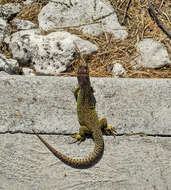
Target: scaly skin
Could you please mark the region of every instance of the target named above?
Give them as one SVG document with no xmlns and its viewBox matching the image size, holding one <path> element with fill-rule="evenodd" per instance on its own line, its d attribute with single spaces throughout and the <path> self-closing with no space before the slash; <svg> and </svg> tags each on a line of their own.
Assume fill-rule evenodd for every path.
<svg viewBox="0 0 171 190">
<path fill-rule="evenodd" d="M 94 92 L 91 86 L 89 76 L 88 66 L 86 65 L 81 65 L 80 67 L 79 65 L 77 76 L 79 87 L 74 90 L 74 95 L 77 102 L 77 112 L 78 118 L 80 125 L 79 134 L 72 135 L 74 139 L 75 138 L 80 142 L 84 140 L 88 134 L 92 135 L 95 145 L 93 152 L 88 155 L 87 157 L 83 158 L 72 158 L 68 157 L 61 153 L 57 151 L 50 145 L 40 136 L 33 131 L 46 147 L 58 158 L 68 165 L 69 165 L 74 168 L 88 168 L 94 165 L 102 157 L 104 149 L 104 143 L 102 131 L 109 136 L 110 134 L 114 135 L 114 128 L 111 128 L 113 127 L 107 125 L 107 120 L 104 118 L 100 120 L 99 121 L 95 107 L 96 101 L 94 96 Z"/>
</svg>

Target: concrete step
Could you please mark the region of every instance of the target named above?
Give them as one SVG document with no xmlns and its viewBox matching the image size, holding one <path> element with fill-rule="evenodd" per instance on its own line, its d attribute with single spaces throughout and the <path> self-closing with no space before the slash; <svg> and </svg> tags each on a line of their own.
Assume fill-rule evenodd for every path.
<svg viewBox="0 0 171 190">
<path fill-rule="evenodd" d="M 27 190 L 32 189 L 75 189 L 126 189 L 130 190 L 157 189 L 171 189 L 171 86 L 171 80 L 167 79 L 124 79 L 102 78 L 91 78 L 92 85 L 95 91 L 95 95 L 97 102 L 97 109 L 99 117 L 107 117 L 109 124 L 115 126 L 118 133 L 116 137 L 105 136 L 105 150 L 102 158 L 94 167 L 84 170 L 72 169 L 53 156 L 32 132 L 32 128 L 44 134 L 44 138 L 58 150 L 72 157 L 83 157 L 93 150 L 94 145 L 92 139 L 88 139 L 79 145 L 75 144 L 69 144 L 72 140 L 70 135 L 78 131 L 79 126 L 76 113 L 76 103 L 73 95 L 72 90 L 77 84 L 76 78 L 54 77 L 33 77 L 11 76 L 1 76 L 0 79 L 0 179 L 0 189 L 6 190 L 7 189 Z M 136 135 L 138 132 L 147 136 Z M 129 134 L 133 136 L 127 136 L 123 134 Z"/>
</svg>

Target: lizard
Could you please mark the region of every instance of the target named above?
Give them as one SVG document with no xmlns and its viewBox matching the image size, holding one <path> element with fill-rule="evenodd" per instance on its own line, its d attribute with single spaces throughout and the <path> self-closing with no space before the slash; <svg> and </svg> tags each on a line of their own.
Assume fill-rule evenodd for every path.
<svg viewBox="0 0 171 190">
<path fill-rule="evenodd" d="M 115 136 L 115 131 L 114 127 L 110 126 L 107 125 L 107 121 L 106 118 L 101 118 L 103 119 L 99 120 L 95 107 L 96 103 L 96 100 L 94 96 L 94 91 L 91 85 L 89 74 L 89 70 L 88 65 L 85 61 L 78 48 L 76 44 L 74 43 L 77 52 L 79 51 L 80 57 L 81 55 L 82 64 L 79 65 L 77 72 L 78 87 L 73 90 L 75 91 L 73 91 L 77 104 L 77 113 L 79 124 L 80 124 L 79 133 L 72 135 L 72 137 L 76 139 L 75 143 L 76 142 L 80 143 L 85 140 L 87 135 L 91 135 L 93 139 L 95 144 L 93 152 L 92 152 L 87 156 L 83 158 L 71 158 L 65 155 L 58 151 L 43 139 L 40 135 L 36 133 L 34 129 L 32 129 L 34 133 L 40 140 L 55 156 L 66 164 L 74 168 L 87 168 L 91 167 L 98 162 L 101 158 L 103 154 L 104 150 L 104 144 L 103 133 L 107 135 L 111 135 Z"/>
</svg>

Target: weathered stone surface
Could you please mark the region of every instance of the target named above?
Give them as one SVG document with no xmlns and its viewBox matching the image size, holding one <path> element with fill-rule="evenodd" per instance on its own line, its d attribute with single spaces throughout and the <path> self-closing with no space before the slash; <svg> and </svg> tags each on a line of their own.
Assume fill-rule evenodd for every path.
<svg viewBox="0 0 171 190">
<path fill-rule="evenodd" d="M 137 48 L 140 54 L 132 63 L 137 63 L 135 66 L 135 68 L 142 66 L 146 68 L 159 68 L 168 65 L 171 61 L 169 58 L 169 56 L 166 48 L 163 44 L 159 42 L 149 38 L 148 40 L 148 38 L 141 41 L 137 44 Z"/>
<path fill-rule="evenodd" d="M 0 17 L 0 32 L 2 33 L 5 29 L 7 25 L 7 23 L 4 19 Z"/>
<path fill-rule="evenodd" d="M 76 28 L 82 30 L 82 32 L 87 34 L 98 35 L 104 32 L 108 32 L 113 33 L 115 38 L 119 38 L 124 39 L 128 36 L 124 26 L 123 28 L 119 23 L 115 12 L 113 8 L 110 4 L 110 3 L 104 0 L 86 0 L 88 1 L 82 0 L 71 0 L 73 1 L 67 0 L 53 0 L 48 3 L 41 11 L 38 17 L 39 25 L 39 27 L 43 30 L 48 30 L 60 28 L 65 27 L 72 27 L 70 28 L 77 26 Z"/>
<path fill-rule="evenodd" d="M 35 43 L 34 45 L 35 37 L 37 40 L 40 35 L 41 37 L 39 29 L 32 29 L 34 30 L 30 30 L 20 31 L 15 33 L 10 36 L 12 37 L 8 37 L 4 39 L 4 42 L 10 47 L 8 48 L 11 53 L 13 57 L 14 58 L 18 60 L 22 65 L 23 66 L 27 65 L 28 66 L 32 63 L 31 60 L 33 59 L 34 53 L 36 50 Z M 33 42 L 34 46 L 32 44 Z"/>
<path fill-rule="evenodd" d="M 26 6 L 30 6 L 34 1 L 35 0 L 27 0 L 23 2 Z"/>
<path fill-rule="evenodd" d="M 52 77 L 33 77 L 11 76 L 0 76 L 0 164 L 0 189 L 5 190 L 11 190 L 15 189 L 20 190 L 40 190 L 49 189 L 60 190 L 71 189 L 75 190 L 80 189 L 101 189 L 105 190 L 118 189 L 134 190 L 155 189 L 171 189 L 171 136 L 171 116 L 171 100 L 170 96 L 171 92 L 171 80 L 151 79 L 153 80 L 125 79 L 115 79 L 93 78 L 91 79 L 97 101 L 97 109 L 100 117 L 105 115 L 111 125 L 115 125 L 118 133 L 135 133 L 142 132 L 155 135 L 155 134 L 168 135 L 168 137 L 140 136 L 121 136 L 113 137 L 105 136 L 105 150 L 102 159 L 94 167 L 84 170 L 74 169 L 66 165 L 59 160 L 55 158 L 39 140 L 35 135 L 29 134 L 33 128 L 40 132 L 57 134 L 44 136 L 44 138 L 58 150 L 73 157 L 83 157 L 93 150 L 94 145 L 92 139 L 87 139 L 78 146 L 77 144 L 68 144 L 73 140 L 66 134 L 72 134 L 78 131 L 79 126 L 76 114 L 76 105 L 75 100 L 71 91 L 76 85 L 76 78 Z M 16 133 L 11 134 L 7 131 Z"/>
<path fill-rule="evenodd" d="M 90 54 L 98 50 L 97 46 L 86 40 L 80 38 L 67 32 L 53 32 L 47 35 L 42 35 L 39 30 L 34 29 L 32 30 L 27 30 L 14 33 L 11 37 L 5 40 L 7 45 L 8 43 L 9 49 L 13 56 L 13 58 L 17 59 L 21 65 L 26 66 L 33 66 L 37 73 L 44 74 L 48 74 L 53 75 L 60 72 L 66 71 L 68 67 L 70 67 L 74 58 L 76 51 L 73 42 L 75 42 L 82 53 L 83 54 Z"/>
<path fill-rule="evenodd" d="M 22 72 L 24 76 L 25 75 L 36 76 L 36 75 L 32 69 L 28 68 L 22 68 Z"/>
<path fill-rule="evenodd" d="M 0 17 L 0 51 L 2 54 L 2 49 L 4 38 L 6 37 L 11 33 L 12 29 L 10 25 L 7 25 L 7 21 Z"/>
<path fill-rule="evenodd" d="M 2 76 L 3 75 L 10 75 L 4 71 L 0 71 L 0 75 Z"/>
<path fill-rule="evenodd" d="M 124 76 L 125 73 L 126 75 L 126 72 L 122 65 L 118 63 L 115 63 L 113 67 L 112 73 L 115 78 L 116 76 L 116 78 Z"/>
<path fill-rule="evenodd" d="M 15 189 L 20 190 L 38 190 L 66 190 L 70 189 L 75 190 L 82 190 L 87 189 L 94 190 L 98 189 L 109 190 L 113 189 L 118 190 L 122 189 L 131 190 L 155 189 L 171 189 L 171 142 L 170 138 L 156 137 L 114 137 L 105 137 L 105 150 L 102 159 L 92 168 L 84 170 L 73 169 L 67 166 L 57 159 L 47 149 L 37 138 L 35 135 L 21 134 L 0 134 L 0 181 L 1 179 L 0 188 L 3 190 L 11 190 Z M 68 144 L 70 137 L 64 137 L 59 135 L 44 136 L 45 139 L 60 151 L 74 157 L 81 157 L 86 155 L 93 150 L 93 141 L 89 139 L 79 145 L 75 144 Z"/>
<path fill-rule="evenodd" d="M 0 71 L 4 71 L 9 74 L 19 74 L 19 62 L 18 64 L 17 60 L 12 59 L 8 59 L 2 54 L 0 54 Z"/>
<path fill-rule="evenodd" d="M 18 3 L 7 3 L 3 5 L 0 5 L 0 17 L 2 17 L 7 20 L 12 20 L 16 14 L 20 12 L 21 8 L 21 5 Z"/>
<path fill-rule="evenodd" d="M 18 30 L 26 30 L 35 28 L 35 24 L 30 21 L 25 20 L 21 19 L 15 19 L 12 23 L 13 27 L 14 27 Z"/>
<path fill-rule="evenodd" d="M 7 77 L 3 76 L 0 81 L 0 130 L 5 132 L 6 131 L 17 132 L 15 131 L 31 132 L 31 128 L 39 129 L 40 132 L 46 132 L 62 134 L 71 134 L 76 132 L 79 126 L 76 114 L 76 103 L 71 90 L 77 85 L 76 78 L 54 77 L 24 77 L 16 76 Z M 161 134 L 166 135 L 171 134 L 171 100 L 170 96 L 171 92 L 171 80 L 167 79 L 163 80 L 159 79 L 150 80 L 144 79 L 128 79 L 96 78 L 98 79 L 91 78 L 92 84 L 95 90 L 95 94 L 97 101 L 97 109 L 100 118 L 106 116 L 110 124 L 117 127 L 117 133 L 143 133 L 156 135 L 157 134 Z"/>
<path fill-rule="evenodd" d="M 2 43 L 4 36 L 5 29 L 7 25 L 6 21 L 4 19 L 0 18 L 0 46 L 2 45 L 1 42 Z"/>
</svg>

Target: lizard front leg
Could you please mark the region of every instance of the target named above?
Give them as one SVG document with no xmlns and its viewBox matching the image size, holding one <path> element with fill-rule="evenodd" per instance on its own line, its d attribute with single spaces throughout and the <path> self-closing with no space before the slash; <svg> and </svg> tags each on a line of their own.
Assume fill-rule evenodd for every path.
<svg viewBox="0 0 171 190">
<path fill-rule="evenodd" d="M 102 132 L 106 135 L 111 135 L 115 136 L 116 135 L 116 131 L 114 127 L 108 125 L 107 123 L 107 119 L 106 118 L 102 118 L 100 121 L 100 125 Z"/>
<path fill-rule="evenodd" d="M 77 102 L 78 93 L 80 89 L 80 87 L 75 87 L 72 91 Z"/>
</svg>

